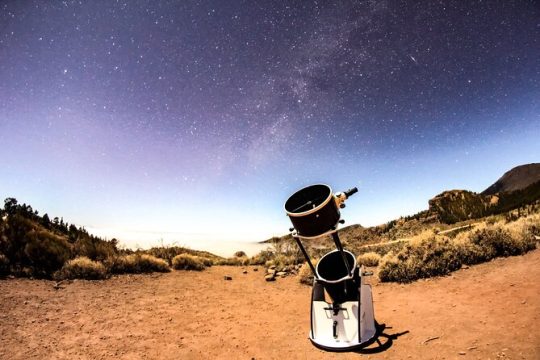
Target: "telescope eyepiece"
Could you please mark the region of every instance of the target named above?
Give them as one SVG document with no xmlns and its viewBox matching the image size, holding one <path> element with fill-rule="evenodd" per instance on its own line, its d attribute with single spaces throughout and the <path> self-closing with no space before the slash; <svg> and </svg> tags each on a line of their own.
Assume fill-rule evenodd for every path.
<svg viewBox="0 0 540 360">
<path fill-rule="evenodd" d="M 347 198 L 359 191 L 358 190 L 357 187 L 353 187 L 355 188 L 352 188 L 348 190 L 344 191 L 344 193 Z"/>
</svg>

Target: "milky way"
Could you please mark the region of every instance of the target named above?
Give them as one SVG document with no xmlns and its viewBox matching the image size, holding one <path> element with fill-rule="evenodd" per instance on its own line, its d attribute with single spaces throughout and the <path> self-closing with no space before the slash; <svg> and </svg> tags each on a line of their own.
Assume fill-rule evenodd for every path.
<svg viewBox="0 0 540 360">
<path fill-rule="evenodd" d="M 540 9 L 534 1 L 422 1 L 300 1 L 107 1 L 7 1 L 0 7 L 0 143 L 4 153 L 0 174 L 1 195 L 12 196 L 109 236 L 138 230 L 144 243 L 165 237 L 168 242 L 200 238 L 260 240 L 287 230 L 281 204 L 293 190 L 313 182 L 325 182 L 337 187 L 360 186 L 357 209 L 350 209 L 351 221 L 374 224 L 424 209 L 428 198 L 452 186 L 481 191 L 511 166 L 539 160 L 540 146 L 534 136 L 540 134 Z"/>
</svg>

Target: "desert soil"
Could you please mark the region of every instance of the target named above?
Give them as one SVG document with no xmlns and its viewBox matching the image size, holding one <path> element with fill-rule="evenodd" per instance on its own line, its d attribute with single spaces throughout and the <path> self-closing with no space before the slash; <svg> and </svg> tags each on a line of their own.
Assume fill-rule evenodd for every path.
<svg viewBox="0 0 540 360">
<path fill-rule="evenodd" d="M 73 281 L 56 290 L 51 281 L 20 279 L 0 280 L 0 359 L 188 359 L 403 359 L 540 359 L 540 249 L 522 256 L 500 259 L 456 272 L 450 276 L 420 281 L 408 285 L 372 283 L 377 321 L 390 326 L 384 332 L 394 338 L 380 337 L 385 347 L 359 353 L 328 353 L 313 347 L 308 339 L 310 287 L 299 284 L 295 277 L 281 278 L 272 283 L 264 282 L 262 267 L 256 273 L 251 266 L 245 275 L 240 267 L 214 267 L 202 272 L 176 272 L 156 275 L 118 276 L 106 281 Z M 225 281 L 224 275 L 231 275 L 233 280 Z"/>
</svg>

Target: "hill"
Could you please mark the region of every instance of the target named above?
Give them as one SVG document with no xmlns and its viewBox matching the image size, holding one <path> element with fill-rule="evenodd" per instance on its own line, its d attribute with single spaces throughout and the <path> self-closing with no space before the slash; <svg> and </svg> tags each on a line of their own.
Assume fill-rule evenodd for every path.
<svg viewBox="0 0 540 360">
<path fill-rule="evenodd" d="M 466 190 L 449 190 L 437 195 L 428 201 L 429 208 L 416 214 L 399 218 L 377 226 L 369 227 L 363 227 L 358 224 L 343 227 L 340 231 L 340 237 L 345 245 L 349 244 L 353 246 L 366 245 L 412 237 L 428 229 L 443 230 L 452 224 L 463 222 L 470 222 L 490 215 L 503 214 L 522 207 L 536 208 L 540 199 L 540 162 L 518 166 L 508 171 L 496 182 L 480 194 Z M 318 239 L 309 243 L 316 248 L 332 247 L 331 239 Z M 270 239 L 262 242 L 273 243 L 280 240 L 293 241 L 289 234 L 284 236 Z"/>
<path fill-rule="evenodd" d="M 540 181 L 540 163 L 532 163 L 515 167 L 507 172 L 493 184 L 481 193 L 483 195 L 495 195 L 496 193 L 511 192 L 524 189 L 535 183 Z"/>
<path fill-rule="evenodd" d="M 446 191 L 429 200 L 429 212 L 438 217 L 441 222 L 450 224 L 466 220 L 479 218 L 512 210 L 524 205 L 533 203 L 540 198 L 540 163 L 535 163 L 518 166 L 505 173 L 502 177 L 480 194 L 465 190 L 456 190 Z"/>
</svg>

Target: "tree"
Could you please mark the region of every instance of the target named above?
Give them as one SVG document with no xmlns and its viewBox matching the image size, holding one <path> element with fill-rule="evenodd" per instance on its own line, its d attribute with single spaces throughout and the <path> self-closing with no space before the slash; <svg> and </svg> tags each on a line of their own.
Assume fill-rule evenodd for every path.
<svg viewBox="0 0 540 360">
<path fill-rule="evenodd" d="M 50 228 L 50 219 L 47 213 L 45 213 L 42 218 L 42 220 L 41 222 L 44 227 L 48 229 Z"/>
<path fill-rule="evenodd" d="M 6 212 L 10 215 L 14 214 L 18 204 L 18 201 L 14 198 L 6 198 L 4 202 L 4 208 Z"/>
</svg>

